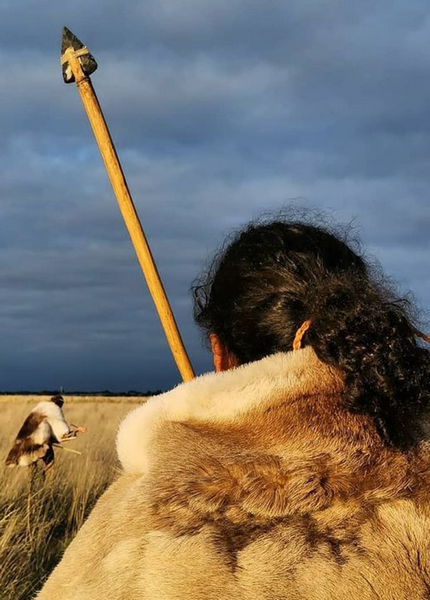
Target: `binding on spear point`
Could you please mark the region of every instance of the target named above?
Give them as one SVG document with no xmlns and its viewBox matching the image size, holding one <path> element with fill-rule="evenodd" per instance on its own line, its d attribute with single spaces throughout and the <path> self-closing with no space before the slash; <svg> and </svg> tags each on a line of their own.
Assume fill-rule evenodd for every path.
<svg viewBox="0 0 430 600">
<path fill-rule="evenodd" d="M 120 162 L 95 92 L 89 76 L 97 69 L 97 63 L 85 45 L 65 26 L 63 30 L 61 49 L 61 61 L 63 77 L 65 83 L 75 82 L 99 147 L 101 154 L 124 220 L 129 233 L 140 265 L 156 308 L 171 350 L 180 373 L 184 381 L 191 380 L 195 375 L 183 343 L 172 311 L 130 194 Z"/>
</svg>

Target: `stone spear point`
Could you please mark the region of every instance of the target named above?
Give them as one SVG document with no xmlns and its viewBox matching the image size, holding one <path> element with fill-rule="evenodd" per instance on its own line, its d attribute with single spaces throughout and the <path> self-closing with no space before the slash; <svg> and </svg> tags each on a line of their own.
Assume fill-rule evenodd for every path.
<svg viewBox="0 0 430 600">
<path fill-rule="evenodd" d="M 86 76 L 90 76 L 97 68 L 97 63 L 92 55 L 77 37 L 66 27 L 64 27 L 62 35 L 61 52 L 62 57 L 66 56 L 66 58 L 62 64 L 62 68 L 63 78 L 65 83 L 71 83 L 75 81 L 74 75 L 67 59 L 66 51 L 70 49 L 74 52 L 74 54 L 80 58 L 80 64 L 83 72 Z"/>
</svg>

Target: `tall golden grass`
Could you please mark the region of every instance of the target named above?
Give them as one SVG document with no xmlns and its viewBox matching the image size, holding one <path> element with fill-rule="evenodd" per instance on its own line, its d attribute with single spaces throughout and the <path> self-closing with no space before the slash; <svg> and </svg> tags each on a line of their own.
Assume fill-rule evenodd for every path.
<svg viewBox="0 0 430 600">
<path fill-rule="evenodd" d="M 0 403 L 0 468 L 2 472 L 0 490 L 0 600 L 30 600 L 42 585 L 83 523 L 98 498 L 115 477 L 118 467 L 115 451 L 115 436 L 118 423 L 125 414 L 134 408 L 137 402 L 103 402 L 98 399 L 94 403 L 87 398 L 85 402 L 66 402 L 64 410 L 68 423 L 87 426 L 88 432 L 67 443 L 67 447 L 79 450 L 83 454 L 79 456 L 56 448 L 56 459 L 53 467 L 46 475 L 45 482 L 33 480 L 30 485 L 30 468 L 4 468 L 4 460 L 22 423 L 32 406 L 21 398 L 17 398 L 12 401 Z M 41 399 L 35 398 L 34 405 Z"/>
</svg>

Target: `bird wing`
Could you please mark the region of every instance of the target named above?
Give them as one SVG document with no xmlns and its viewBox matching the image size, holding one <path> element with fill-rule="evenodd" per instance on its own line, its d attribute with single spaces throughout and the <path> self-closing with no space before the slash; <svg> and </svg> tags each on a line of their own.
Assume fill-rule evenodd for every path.
<svg viewBox="0 0 430 600">
<path fill-rule="evenodd" d="M 44 414 L 37 411 L 32 411 L 28 416 L 24 422 L 6 459 L 6 466 L 27 466 L 36 461 L 44 456 L 51 442 L 52 434 L 52 429 Z"/>
</svg>

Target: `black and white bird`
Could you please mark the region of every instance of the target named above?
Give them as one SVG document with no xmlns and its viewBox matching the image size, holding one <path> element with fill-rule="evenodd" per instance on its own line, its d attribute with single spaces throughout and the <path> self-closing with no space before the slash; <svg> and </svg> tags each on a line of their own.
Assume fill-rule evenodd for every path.
<svg viewBox="0 0 430 600">
<path fill-rule="evenodd" d="M 77 431 L 84 431 L 84 428 L 71 429 L 64 416 L 62 408 L 64 401 L 63 396 L 55 395 L 48 401 L 43 401 L 36 405 L 25 420 L 6 459 L 6 465 L 10 467 L 19 466 L 27 467 L 42 458 L 47 469 L 52 465 L 54 458 L 53 444 L 75 437 Z"/>
</svg>

